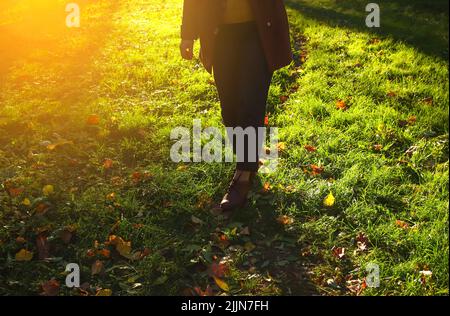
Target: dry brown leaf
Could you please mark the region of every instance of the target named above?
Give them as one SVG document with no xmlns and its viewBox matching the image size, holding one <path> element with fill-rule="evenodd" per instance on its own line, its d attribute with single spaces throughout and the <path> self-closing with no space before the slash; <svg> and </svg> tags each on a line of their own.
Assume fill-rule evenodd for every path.
<svg viewBox="0 0 450 316">
<path fill-rule="evenodd" d="M 94 275 L 103 273 L 104 267 L 104 265 L 102 261 L 100 260 L 96 260 L 91 266 L 91 275 Z"/>
<path fill-rule="evenodd" d="M 294 219 L 293 218 L 286 215 L 281 215 L 277 218 L 277 222 L 278 222 L 283 225 L 289 225 L 293 223 L 294 221 Z"/>
<path fill-rule="evenodd" d="M 50 247 L 48 243 L 47 237 L 43 234 L 39 234 L 36 239 L 36 245 L 38 252 L 38 258 L 41 260 L 48 258 L 49 256 Z"/>
<path fill-rule="evenodd" d="M 56 280 L 52 279 L 46 282 L 41 285 L 43 291 L 41 294 L 41 295 L 46 296 L 57 296 L 59 293 L 60 287 L 60 283 Z"/>
</svg>

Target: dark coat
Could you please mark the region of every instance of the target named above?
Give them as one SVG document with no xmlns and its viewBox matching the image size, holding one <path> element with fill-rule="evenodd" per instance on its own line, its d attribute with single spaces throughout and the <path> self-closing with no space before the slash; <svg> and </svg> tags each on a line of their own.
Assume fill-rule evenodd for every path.
<svg viewBox="0 0 450 316">
<path fill-rule="evenodd" d="M 250 0 L 250 4 L 258 27 L 261 41 L 265 54 L 269 69 L 274 71 L 289 64 L 292 60 L 292 53 L 290 43 L 288 20 L 283 0 Z M 184 0 L 183 21 L 182 20 L 181 35 L 182 39 L 191 40 L 200 39 L 201 47 L 200 57 L 206 69 L 210 72 L 213 67 L 213 58 L 215 37 L 224 11 L 224 6 L 227 0 Z"/>
</svg>

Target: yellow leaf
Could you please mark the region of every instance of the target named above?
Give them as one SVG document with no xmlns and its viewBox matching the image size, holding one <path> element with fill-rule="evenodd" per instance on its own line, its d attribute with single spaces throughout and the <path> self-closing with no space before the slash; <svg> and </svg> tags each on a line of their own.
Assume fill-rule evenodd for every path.
<svg viewBox="0 0 450 316">
<path fill-rule="evenodd" d="M 96 296 L 111 296 L 112 294 L 112 290 L 110 289 L 101 289 L 97 291 Z"/>
<path fill-rule="evenodd" d="M 224 291 L 227 292 L 229 291 L 229 287 L 227 283 L 221 279 L 215 276 L 213 276 L 215 282 L 218 286 L 220 288 Z"/>
<path fill-rule="evenodd" d="M 335 198 L 332 193 L 331 191 L 324 200 L 323 202 L 324 206 L 328 207 L 332 207 L 333 206 L 335 202 Z"/>
<path fill-rule="evenodd" d="M 22 202 L 22 204 L 26 206 L 30 206 L 31 205 L 31 201 L 27 198 L 25 198 Z"/>
<path fill-rule="evenodd" d="M 33 255 L 33 253 L 25 249 L 21 249 L 20 251 L 16 253 L 15 258 L 18 261 L 30 261 L 32 259 Z"/>
<path fill-rule="evenodd" d="M 116 245 L 116 249 L 119 253 L 121 255 L 127 258 L 131 257 L 130 256 L 131 250 L 131 241 L 125 242 L 122 238 L 118 237 L 117 240 L 118 238 Z"/>
<path fill-rule="evenodd" d="M 45 185 L 42 190 L 44 195 L 46 196 L 50 195 L 54 192 L 54 188 L 53 185 Z"/>
</svg>

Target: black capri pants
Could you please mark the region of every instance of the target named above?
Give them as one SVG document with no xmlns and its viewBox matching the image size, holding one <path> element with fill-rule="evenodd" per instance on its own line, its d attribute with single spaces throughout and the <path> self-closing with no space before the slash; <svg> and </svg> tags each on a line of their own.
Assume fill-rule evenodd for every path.
<svg viewBox="0 0 450 316">
<path fill-rule="evenodd" d="M 272 73 L 268 67 L 255 22 L 246 22 L 233 24 L 224 24 L 220 26 L 216 38 L 213 65 L 213 72 L 221 105 L 223 124 L 227 127 L 241 127 L 245 129 L 252 126 L 256 131 L 256 137 L 258 141 L 258 127 L 264 127 L 264 122 L 268 92 L 272 77 Z M 256 140 L 255 148 L 250 148 L 247 136 L 244 143 L 244 153 L 236 150 L 236 139 L 232 140 L 234 144 L 233 151 L 237 159 L 236 169 L 247 171 L 257 171 L 259 166 L 259 154 L 262 144 Z M 254 155 L 249 155 L 247 150 L 255 150 Z"/>
</svg>

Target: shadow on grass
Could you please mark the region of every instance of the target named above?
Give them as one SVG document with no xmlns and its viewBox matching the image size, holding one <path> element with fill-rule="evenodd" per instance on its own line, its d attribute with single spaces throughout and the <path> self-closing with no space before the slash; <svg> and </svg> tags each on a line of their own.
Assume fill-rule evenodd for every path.
<svg viewBox="0 0 450 316">
<path fill-rule="evenodd" d="M 370 32 L 384 36 L 390 36 L 396 40 L 402 41 L 429 55 L 448 60 L 448 24 L 449 2 L 445 0 L 428 1 L 424 0 L 399 0 L 395 1 L 381 0 L 376 2 L 380 7 L 381 28 L 368 28 L 365 24 L 366 15 L 370 14 L 364 10 L 369 1 L 361 0 L 347 0 L 343 1 L 335 0 L 286 0 L 286 5 L 299 12 L 304 16 L 332 26 L 348 27 L 363 32 Z"/>
<path fill-rule="evenodd" d="M 256 248 L 250 252 L 248 260 L 254 268 L 252 273 L 261 275 L 271 282 L 275 283 L 276 288 L 280 291 L 278 294 L 283 295 L 305 296 L 318 295 L 315 285 L 310 280 L 308 273 L 311 269 L 311 262 L 302 258 L 302 246 L 297 242 L 298 236 L 294 230 L 290 230 L 288 225 L 281 224 L 275 210 L 267 200 L 273 198 L 271 194 L 263 195 L 257 193 L 253 198 L 255 205 L 241 210 L 232 219 L 249 225 L 252 236 L 252 241 L 256 243 Z M 249 266 L 242 266 L 246 270 Z"/>
</svg>

